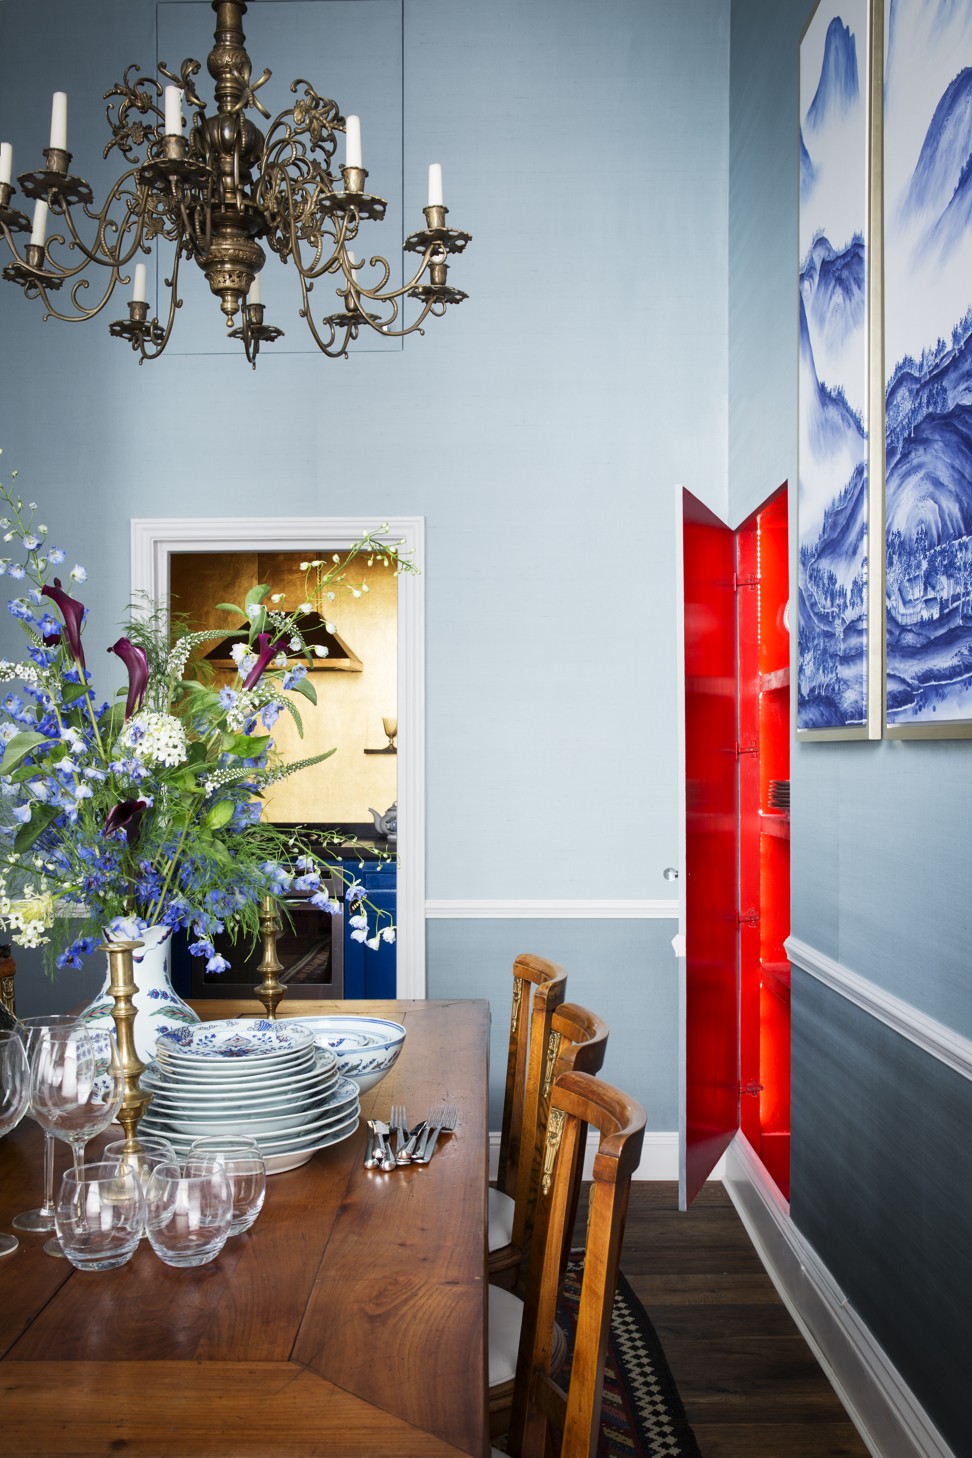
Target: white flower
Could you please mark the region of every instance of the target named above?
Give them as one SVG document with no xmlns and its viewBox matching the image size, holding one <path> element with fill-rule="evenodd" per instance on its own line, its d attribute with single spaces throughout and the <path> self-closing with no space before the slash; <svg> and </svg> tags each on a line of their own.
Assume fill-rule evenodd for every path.
<svg viewBox="0 0 972 1458">
<path fill-rule="evenodd" d="M 135 758 L 145 763 L 153 762 L 170 766 L 177 766 L 187 761 L 188 749 L 184 727 L 176 717 L 168 714 L 147 712 L 132 717 L 126 726 L 121 738 L 131 750 Z"/>
<path fill-rule="evenodd" d="M 231 646 L 230 655 L 237 666 L 248 652 L 247 645 L 240 643 L 236 643 Z"/>
<path fill-rule="evenodd" d="M 313 645 L 313 652 L 319 659 L 328 656 L 329 650 L 325 645 L 318 645 Z"/>
<path fill-rule="evenodd" d="M 87 579 L 87 573 L 85 568 L 77 564 L 72 567 L 69 575 L 71 580 L 80 583 L 84 583 Z"/>
<path fill-rule="evenodd" d="M 246 609 L 247 616 L 252 620 L 254 620 L 260 616 L 262 609 L 259 604 L 250 604 Z"/>
<path fill-rule="evenodd" d="M 304 602 L 298 605 L 297 612 L 298 614 L 305 615 L 312 611 L 312 604 L 309 602 Z"/>
<path fill-rule="evenodd" d="M 286 594 L 283 593 L 279 593 L 275 594 L 271 594 L 270 601 L 275 604 L 281 602 Z"/>
</svg>

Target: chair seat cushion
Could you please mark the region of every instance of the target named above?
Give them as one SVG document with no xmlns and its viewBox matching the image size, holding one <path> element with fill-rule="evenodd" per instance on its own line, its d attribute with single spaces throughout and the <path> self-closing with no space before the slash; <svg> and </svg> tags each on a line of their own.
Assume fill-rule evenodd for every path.
<svg viewBox="0 0 972 1458">
<path fill-rule="evenodd" d="M 510 1244 L 512 1239 L 515 1205 L 513 1198 L 506 1194 L 491 1187 L 488 1192 L 488 1248 L 491 1253 Z"/>
<path fill-rule="evenodd" d="M 488 1289 L 489 1304 L 488 1317 L 489 1387 L 494 1388 L 503 1384 L 512 1382 L 515 1375 L 524 1303 L 519 1298 L 503 1288 L 491 1285 Z"/>
</svg>

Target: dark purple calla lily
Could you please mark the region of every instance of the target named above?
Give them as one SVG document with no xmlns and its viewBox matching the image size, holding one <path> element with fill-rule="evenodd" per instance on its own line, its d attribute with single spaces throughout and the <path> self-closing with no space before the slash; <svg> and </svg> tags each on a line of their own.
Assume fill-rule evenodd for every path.
<svg viewBox="0 0 972 1458">
<path fill-rule="evenodd" d="M 55 578 L 53 587 L 45 585 L 41 588 L 42 593 L 53 601 L 59 610 L 64 622 L 64 629 L 70 653 L 83 671 L 85 663 L 81 639 L 81 628 L 85 610 L 83 604 L 62 590 L 60 578 Z"/>
<path fill-rule="evenodd" d="M 144 648 L 134 644 L 126 637 L 121 637 L 107 651 L 112 652 L 121 658 L 126 665 L 129 675 L 129 686 L 125 714 L 126 721 L 139 709 L 144 701 L 149 675 L 147 654 Z"/>
<path fill-rule="evenodd" d="M 255 663 L 244 681 L 243 689 L 247 690 L 251 688 L 257 683 L 272 659 L 287 642 L 287 634 L 282 634 L 271 642 L 271 635 L 264 633 L 260 633 L 257 639 L 259 646 L 258 655 Z"/>
<path fill-rule="evenodd" d="M 133 847 L 137 842 L 140 832 L 141 819 L 147 807 L 147 802 L 142 800 L 126 800 L 115 805 L 108 814 L 106 818 L 104 834 L 108 836 L 120 830 L 125 830 L 128 844 Z"/>
</svg>

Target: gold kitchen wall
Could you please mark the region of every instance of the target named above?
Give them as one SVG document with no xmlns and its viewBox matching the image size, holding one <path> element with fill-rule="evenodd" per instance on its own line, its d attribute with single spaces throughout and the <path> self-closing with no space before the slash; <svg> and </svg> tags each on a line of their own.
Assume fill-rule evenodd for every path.
<svg viewBox="0 0 972 1458">
<path fill-rule="evenodd" d="M 387 743 L 381 718 L 397 715 L 396 670 L 397 579 L 391 569 L 361 558 L 346 573 L 347 584 L 369 588 L 355 599 L 346 586 L 335 588 L 335 601 L 322 612 L 363 665 L 360 672 L 316 670 L 309 675 L 319 697 L 316 707 L 301 695 L 291 695 L 303 722 L 302 740 L 289 713 L 281 715 L 273 729 L 273 740 L 288 761 L 335 748 L 332 757 L 275 785 L 266 800 L 268 818 L 277 822 L 339 823 L 370 821 L 369 806 L 384 812 L 396 798 L 396 755 L 364 754 L 365 748 L 378 749 Z M 170 558 L 171 611 L 188 619 L 190 629 L 221 628 L 228 634 L 239 625 L 231 614 L 214 611 L 217 602 L 243 603 L 246 592 L 256 583 L 270 583 L 272 593 L 285 593 L 281 607 L 292 609 L 305 598 L 304 574 L 299 569 L 300 561 L 326 555 L 323 548 L 309 548 L 306 553 L 178 553 Z M 217 671 L 218 680 L 231 681 L 230 673 Z"/>
</svg>

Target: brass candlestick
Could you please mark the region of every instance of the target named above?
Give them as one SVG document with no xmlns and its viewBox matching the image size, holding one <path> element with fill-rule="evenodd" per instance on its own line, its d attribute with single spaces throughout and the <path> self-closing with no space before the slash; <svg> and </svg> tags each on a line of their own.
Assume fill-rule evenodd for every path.
<svg viewBox="0 0 972 1458">
<path fill-rule="evenodd" d="M 136 1136 L 136 1128 L 153 1094 L 140 1088 L 139 1078 L 145 1067 L 135 1049 L 133 1026 L 136 1011 L 132 1000 L 137 988 L 134 977 L 132 952 L 145 944 L 137 940 L 119 940 L 104 943 L 99 949 L 107 952 L 109 961 L 110 994 L 115 999 L 112 1013 L 123 1076 L 123 1099 L 117 1118 L 124 1132 L 126 1153 L 139 1153 L 141 1148 Z"/>
<path fill-rule="evenodd" d="M 274 900 L 268 896 L 261 899 L 260 923 L 263 946 L 263 958 L 257 970 L 262 979 L 255 989 L 255 994 L 264 1005 L 267 1017 L 273 1021 L 276 1017 L 276 1009 L 286 990 L 277 975 L 283 968 L 276 954 L 276 944 L 280 926 L 280 921 Z"/>
</svg>

